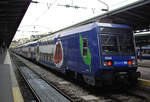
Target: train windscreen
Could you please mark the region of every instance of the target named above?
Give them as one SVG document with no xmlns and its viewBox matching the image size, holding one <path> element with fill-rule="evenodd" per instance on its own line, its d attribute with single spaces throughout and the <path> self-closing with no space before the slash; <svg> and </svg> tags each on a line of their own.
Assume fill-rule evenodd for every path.
<svg viewBox="0 0 150 102">
<path fill-rule="evenodd" d="M 119 56 L 124 55 L 133 55 L 135 54 L 134 43 L 133 38 L 133 34 L 131 29 L 119 28 L 114 28 L 104 27 L 100 27 L 101 38 L 102 50 L 102 55 L 121 55 Z"/>
</svg>

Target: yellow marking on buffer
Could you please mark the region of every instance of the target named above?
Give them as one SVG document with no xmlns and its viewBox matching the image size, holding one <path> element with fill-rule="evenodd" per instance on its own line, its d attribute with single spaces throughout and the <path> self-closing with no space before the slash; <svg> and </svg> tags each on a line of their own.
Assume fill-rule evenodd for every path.
<svg viewBox="0 0 150 102">
<path fill-rule="evenodd" d="M 19 88 L 17 87 L 13 87 L 12 90 L 13 92 L 14 102 L 24 102 L 22 95 Z"/>
<path fill-rule="evenodd" d="M 139 78 L 138 81 L 140 84 L 150 87 L 150 81 L 148 80 L 143 79 Z"/>
</svg>

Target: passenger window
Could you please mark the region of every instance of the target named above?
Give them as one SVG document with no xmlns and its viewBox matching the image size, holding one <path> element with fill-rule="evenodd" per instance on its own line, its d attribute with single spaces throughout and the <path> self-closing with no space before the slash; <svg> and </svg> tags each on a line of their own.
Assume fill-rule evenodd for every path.
<svg viewBox="0 0 150 102">
<path fill-rule="evenodd" d="M 49 61 L 49 54 L 47 54 L 47 61 Z"/>
<path fill-rule="evenodd" d="M 83 38 L 83 56 L 87 57 L 88 44 L 88 39 L 87 38 Z"/>
<path fill-rule="evenodd" d="M 46 60 L 46 57 L 44 53 L 44 60 Z"/>
</svg>

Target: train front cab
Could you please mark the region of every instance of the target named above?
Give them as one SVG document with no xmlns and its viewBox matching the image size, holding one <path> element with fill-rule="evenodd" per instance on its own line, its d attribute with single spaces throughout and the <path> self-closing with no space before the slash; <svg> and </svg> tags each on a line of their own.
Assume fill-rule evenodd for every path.
<svg viewBox="0 0 150 102">
<path fill-rule="evenodd" d="M 122 82 L 126 81 L 131 82 L 135 82 L 140 75 L 140 73 L 136 71 L 137 69 L 137 60 L 135 51 L 135 47 L 133 35 L 132 30 L 130 27 L 123 25 L 119 25 L 111 24 L 113 25 L 105 26 L 100 26 L 99 28 L 100 32 L 99 37 L 100 45 L 100 60 L 101 58 L 100 65 L 100 79 L 104 81 L 106 83 L 111 84 L 114 82 Z"/>
</svg>

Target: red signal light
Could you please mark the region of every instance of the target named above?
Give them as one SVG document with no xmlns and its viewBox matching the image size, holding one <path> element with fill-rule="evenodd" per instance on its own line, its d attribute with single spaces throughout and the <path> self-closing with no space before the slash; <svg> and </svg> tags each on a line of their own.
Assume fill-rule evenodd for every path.
<svg viewBox="0 0 150 102">
<path fill-rule="evenodd" d="M 107 66 L 112 66 L 112 62 L 110 61 L 108 61 L 107 64 Z"/>
<path fill-rule="evenodd" d="M 133 63 L 130 61 L 128 61 L 128 65 L 131 65 Z"/>
</svg>

